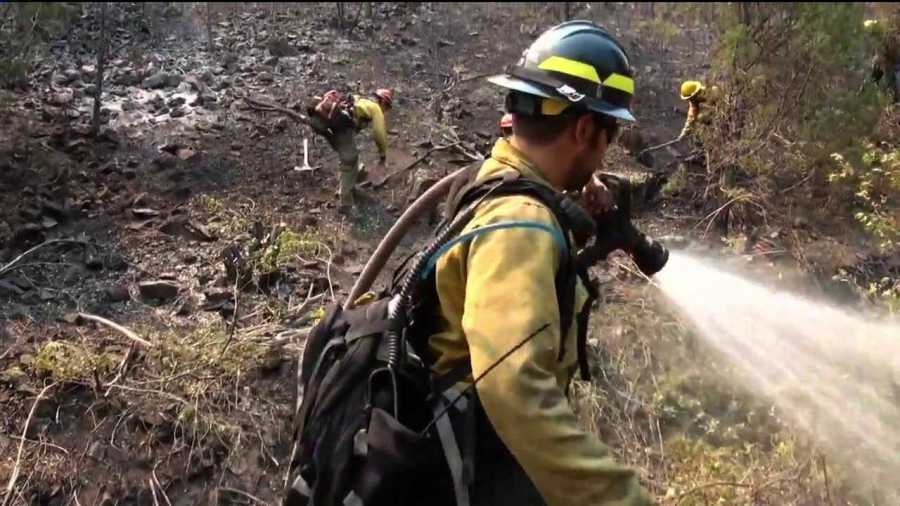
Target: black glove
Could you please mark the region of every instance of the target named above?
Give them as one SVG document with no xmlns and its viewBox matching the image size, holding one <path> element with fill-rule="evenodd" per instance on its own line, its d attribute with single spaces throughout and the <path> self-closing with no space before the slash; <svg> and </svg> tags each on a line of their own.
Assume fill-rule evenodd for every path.
<svg viewBox="0 0 900 506">
<path fill-rule="evenodd" d="M 668 252 L 665 247 L 649 238 L 635 227 L 631 220 L 631 186 L 627 181 L 611 174 L 599 174 L 599 178 L 613 194 L 615 205 L 607 211 L 593 217 L 596 224 L 596 235 L 594 243 L 583 250 L 578 260 L 585 265 L 592 265 L 597 262 L 606 259 L 609 254 L 616 250 L 621 250 L 629 254 L 644 274 L 650 276 L 661 270 L 668 260 Z"/>
</svg>

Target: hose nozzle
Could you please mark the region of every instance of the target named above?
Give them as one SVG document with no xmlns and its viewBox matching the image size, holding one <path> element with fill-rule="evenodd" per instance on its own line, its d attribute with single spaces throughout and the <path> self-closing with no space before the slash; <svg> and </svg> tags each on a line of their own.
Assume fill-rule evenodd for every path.
<svg viewBox="0 0 900 506">
<path fill-rule="evenodd" d="M 639 232 L 638 233 L 639 237 L 630 253 L 634 261 L 640 270 L 648 277 L 652 276 L 664 268 L 669 258 L 669 250 L 659 242 L 654 240 Z"/>
</svg>

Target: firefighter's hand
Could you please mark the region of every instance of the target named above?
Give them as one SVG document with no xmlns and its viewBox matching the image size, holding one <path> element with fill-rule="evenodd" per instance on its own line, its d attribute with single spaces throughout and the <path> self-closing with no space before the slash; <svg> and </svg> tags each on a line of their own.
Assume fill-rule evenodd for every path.
<svg viewBox="0 0 900 506">
<path fill-rule="evenodd" d="M 608 187 L 595 174 L 587 185 L 583 188 L 582 195 L 582 205 L 587 212 L 592 216 L 602 215 L 609 211 L 615 204 L 614 197 Z"/>
</svg>

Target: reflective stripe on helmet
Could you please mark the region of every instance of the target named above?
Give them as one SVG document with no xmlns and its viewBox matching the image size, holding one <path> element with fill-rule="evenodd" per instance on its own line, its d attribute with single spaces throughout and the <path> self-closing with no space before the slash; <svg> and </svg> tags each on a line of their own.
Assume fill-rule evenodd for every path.
<svg viewBox="0 0 900 506">
<path fill-rule="evenodd" d="M 559 56 L 551 56 L 539 64 L 538 68 L 549 71 L 554 71 L 583 79 L 599 84 L 601 81 L 595 68 L 588 64 Z"/>
<path fill-rule="evenodd" d="M 634 95 L 634 80 L 631 78 L 622 74 L 612 73 L 602 84 L 607 87 L 613 88 Z"/>
</svg>

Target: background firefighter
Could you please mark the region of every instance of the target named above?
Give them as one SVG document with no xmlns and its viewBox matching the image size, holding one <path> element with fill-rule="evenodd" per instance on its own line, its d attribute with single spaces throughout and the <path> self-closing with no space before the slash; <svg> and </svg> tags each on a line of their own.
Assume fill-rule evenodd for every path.
<svg viewBox="0 0 900 506">
<path fill-rule="evenodd" d="M 314 104 L 310 104 L 307 110 L 313 130 L 326 138 L 330 145 L 338 154 L 340 161 L 340 175 L 339 182 L 340 209 L 343 214 L 347 212 L 354 206 L 353 191 L 359 177 L 359 152 L 356 142 L 356 134 L 371 125 L 373 138 L 379 153 L 379 163 L 385 164 L 388 142 L 385 115 L 393 106 L 393 94 L 391 90 L 382 88 L 377 90 L 374 95 L 374 100 L 357 96 L 353 96 L 342 104 L 324 106 L 325 99 L 316 99 Z"/>
</svg>

